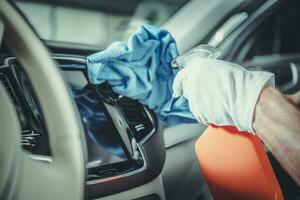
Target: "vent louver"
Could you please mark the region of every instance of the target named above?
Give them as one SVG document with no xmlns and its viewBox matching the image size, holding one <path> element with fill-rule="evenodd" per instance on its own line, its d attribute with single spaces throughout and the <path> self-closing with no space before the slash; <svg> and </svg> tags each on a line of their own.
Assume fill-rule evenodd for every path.
<svg viewBox="0 0 300 200">
<path fill-rule="evenodd" d="M 144 107 L 136 101 L 124 97 L 120 99 L 119 98 L 118 103 L 125 116 L 126 117 L 130 127 L 134 132 L 135 136 L 138 141 L 142 140 L 144 138 L 153 131 L 155 127 Z"/>
<path fill-rule="evenodd" d="M 48 140 L 48 136 L 46 131 L 42 132 L 43 130 L 39 123 L 33 118 L 30 108 L 21 93 L 21 89 L 16 83 L 15 79 L 9 70 L 2 69 L 0 73 L 0 81 L 3 85 L 13 104 L 17 114 L 20 123 L 21 129 L 21 141 L 20 141 L 22 148 L 36 155 L 44 155 L 48 156 L 52 154 L 51 153 Z"/>
</svg>

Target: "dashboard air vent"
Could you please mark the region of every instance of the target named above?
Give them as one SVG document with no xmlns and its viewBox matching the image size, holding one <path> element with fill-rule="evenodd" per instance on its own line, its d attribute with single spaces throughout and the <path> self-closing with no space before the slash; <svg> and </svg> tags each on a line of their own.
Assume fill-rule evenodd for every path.
<svg viewBox="0 0 300 200">
<path fill-rule="evenodd" d="M 19 78 L 16 73 L 16 69 L 12 68 L 2 68 L 0 71 L 0 81 L 4 86 L 16 110 L 17 115 L 20 123 L 21 129 L 21 144 L 22 148 L 36 155 L 44 155 L 48 156 L 52 154 L 51 153 L 47 133 L 42 125 L 41 126 L 42 122 L 37 119 L 32 111 L 31 106 L 33 102 L 29 102 L 25 97 L 25 93 L 27 97 L 33 95 L 27 90 L 23 90 L 17 82 L 16 78 Z M 27 85 L 22 84 L 25 88 Z M 20 84 L 20 79 L 18 79 L 18 80 Z"/>
<path fill-rule="evenodd" d="M 128 122 L 130 127 L 134 132 L 135 136 L 138 141 L 142 140 L 144 138 L 153 131 L 155 127 L 154 124 L 151 119 L 150 120 L 151 114 L 143 106 L 136 101 L 124 97 L 120 99 L 119 98 L 118 103 L 126 118 Z"/>
</svg>

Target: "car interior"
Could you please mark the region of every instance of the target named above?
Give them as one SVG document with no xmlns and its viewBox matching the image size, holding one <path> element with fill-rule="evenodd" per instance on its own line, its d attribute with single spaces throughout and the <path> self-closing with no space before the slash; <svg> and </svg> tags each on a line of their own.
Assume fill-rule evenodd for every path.
<svg viewBox="0 0 300 200">
<path fill-rule="evenodd" d="M 48 199 L 151 200 L 200 200 L 213 199 L 200 168 L 195 152 L 195 143 L 207 127 L 201 124 L 183 124 L 175 126 L 167 126 L 160 121 L 152 110 L 137 101 L 115 93 L 108 84 L 93 85 L 89 81 L 86 69 L 86 57 L 104 49 L 114 41 L 125 41 L 141 24 L 150 24 L 161 27 L 170 32 L 176 41 L 178 49 L 181 54 L 200 44 L 208 44 L 221 50 L 221 59 L 240 64 L 250 70 L 260 70 L 269 71 L 275 74 L 276 87 L 285 94 L 291 94 L 300 90 L 300 14 L 300 2 L 296 0 L 209 0 L 117 0 L 113 1 L 73 0 L 16 0 L 10 1 L 0 0 L 0 172 L 0 199 Z M 284 170 L 269 150 L 265 148 L 285 200 L 300 199 L 300 188 Z"/>
</svg>

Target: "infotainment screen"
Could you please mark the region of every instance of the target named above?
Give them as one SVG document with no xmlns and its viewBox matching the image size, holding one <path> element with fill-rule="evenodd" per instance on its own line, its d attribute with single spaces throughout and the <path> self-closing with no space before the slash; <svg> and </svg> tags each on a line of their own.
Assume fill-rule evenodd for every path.
<svg viewBox="0 0 300 200">
<path fill-rule="evenodd" d="M 86 136 L 88 152 L 88 166 L 89 168 L 122 162 L 128 159 L 124 151 L 119 137 L 117 131 L 112 122 L 107 115 L 104 104 L 100 100 L 94 88 L 88 83 L 86 78 L 84 74 L 80 70 L 74 71 L 68 71 L 66 70 L 62 72 L 70 87 L 72 95 L 77 105 L 81 118 L 85 132 Z"/>
</svg>

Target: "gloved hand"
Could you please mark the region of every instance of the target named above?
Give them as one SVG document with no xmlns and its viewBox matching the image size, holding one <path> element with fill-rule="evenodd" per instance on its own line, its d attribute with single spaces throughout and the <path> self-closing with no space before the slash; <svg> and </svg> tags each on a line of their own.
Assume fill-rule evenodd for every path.
<svg viewBox="0 0 300 200">
<path fill-rule="evenodd" d="M 257 71 L 249 71 L 238 65 L 229 62 L 218 60 L 196 58 L 188 63 L 176 76 L 173 86 L 174 94 L 174 98 L 182 95 L 188 99 L 190 109 L 198 121 L 207 124 L 213 124 L 221 126 L 230 125 L 236 126 L 241 131 L 246 131 L 254 133 L 252 125 L 254 112 L 256 103 L 263 88 L 267 85 L 274 85 L 274 78 L 273 73 Z"/>
<path fill-rule="evenodd" d="M 178 71 L 172 69 L 170 62 L 178 55 L 175 41 L 170 34 L 166 31 L 156 27 L 148 25 L 145 25 L 140 28 L 130 37 L 128 42 L 116 42 L 112 44 L 104 51 L 88 56 L 87 61 L 87 69 L 90 82 L 94 84 L 99 84 L 106 82 L 111 85 L 113 90 L 117 93 L 136 100 L 152 109 L 162 121 L 168 124 L 176 124 L 186 122 L 197 122 L 189 109 L 187 100 L 183 97 L 178 99 L 172 99 L 172 86 L 174 78 Z"/>
</svg>

